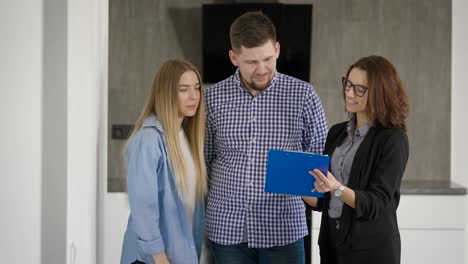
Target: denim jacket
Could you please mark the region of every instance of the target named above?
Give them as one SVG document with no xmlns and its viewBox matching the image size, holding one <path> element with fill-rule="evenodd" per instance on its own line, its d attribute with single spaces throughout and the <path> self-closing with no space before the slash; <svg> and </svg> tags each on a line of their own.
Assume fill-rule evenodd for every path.
<svg viewBox="0 0 468 264">
<path fill-rule="evenodd" d="M 127 179 L 130 214 L 124 238 L 121 259 L 121 264 L 128 264 L 138 260 L 149 264 L 154 262 L 151 255 L 164 252 L 171 264 L 186 264 L 198 263 L 201 252 L 201 247 L 204 234 L 204 221 L 205 217 L 204 206 L 204 201 L 197 201 L 192 230 L 184 206 L 183 195 L 176 187 L 174 177 L 172 172 L 164 138 L 164 132 L 161 125 L 155 116 L 150 116 L 145 119 L 142 127 L 130 140 L 127 150 Z"/>
</svg>

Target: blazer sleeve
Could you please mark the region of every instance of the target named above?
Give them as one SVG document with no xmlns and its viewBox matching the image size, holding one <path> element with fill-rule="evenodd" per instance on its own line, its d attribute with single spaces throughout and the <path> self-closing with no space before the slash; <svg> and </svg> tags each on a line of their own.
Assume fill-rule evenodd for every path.
<svg viewBox="0 0 468 264">
<path fill-rule="evenodd" d="M 323 198 L 317 198 L 317 206 L 315 207 L 312 206 L 307 203 L 308 202 L 303 201 L 304 205 L 305 205 L 306 209 L 310 209 L 314 211 L 321 212 L 325 210 L 324 205 L 325 204 L 324 201 L 325 197 Z M 326 193 L 325 196 L 327 195 Z"/>
<path fill-rule="evenodd" d="M 385 208 L 392 205 L 394 194 L 399 191 L 400 184 L 405 170 L 409 154 L 409 149 L 407 135 L 400 129 L 395 128 L 382 145 L 381 150 L 377 155 L 376 162 L 373 166 L 369 180 L 368 186 L 366 190 L 355 190 L 355 200 L 356 206 L 355 213 L 358 218 L 375 219 L 380 216 Z"/>
<path fill-rule="evenodd" d="M 162 158 L 161 150 L 157 146 L 157 139 L 160 135 L 152 128 L 144 128 L 132 138 L 127 151 L 127 176 L 128 194 L 130 207 L 133 223 L 132 227 L 138 236 L 137 247 L 145 254 L 151 255 L 163 252 L 165 248 L 159 227 L 159 223 L 160 211 L 158 203 L 158 182 L 157 178 L 158 164 Z"/>
</svg>

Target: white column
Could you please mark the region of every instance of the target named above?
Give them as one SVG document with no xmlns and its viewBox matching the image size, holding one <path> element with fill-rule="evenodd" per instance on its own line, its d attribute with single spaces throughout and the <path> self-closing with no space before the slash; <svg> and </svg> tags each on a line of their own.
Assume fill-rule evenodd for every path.
<svg viewBox="0 0 468 264">
<path fill-rule="evenodd" d="M 468 35 L 467 31 L 468 21 L 468 1 L 464 0 L 452 0 L 452 62 L 451 66 L 452 78 L 451 89 L 452 93 L 451 102 L 451 180 L 463 184 L 466 188 L 468 185 L 468 162 L 467 158 L 468 142 L 467 138 L 468 132 L 467 112 L 468 92 Z M 466 232 L 466 228 L 468 225 L 468 207 L 465 203 L 466 220 L 465 227 L 465 249 L 468 241 L 468 232 Z M 467 255 L 465 252 L 465 263 L 468 263 Z"/>
<path fill-rule="evenodd" d="M 99 69 L 99 37 L 98 33 L 99 25 L 99 14 L 98 9 L 99 1 L 89 0 L 68 0 L 67 72 L 68 78 L 67 90 L 68 104 L 67 120 L 68 124 L 67 137 L 67 173 L 68 177 L 67 222 L 67 264 L 96 264 L 97 240 L 97 164 L 99 113 Z"/>
</svg>

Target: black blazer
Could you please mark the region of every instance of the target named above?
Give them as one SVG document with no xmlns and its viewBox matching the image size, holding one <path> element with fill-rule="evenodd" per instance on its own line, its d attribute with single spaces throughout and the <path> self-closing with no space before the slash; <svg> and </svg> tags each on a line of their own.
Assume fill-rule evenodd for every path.
<svg viewBox="0 0 468 264">
<path fill-rule="evenodd" d="M 345 263 L 349 264 L 358 263 L 400 263 L 401 245 L 396 213 L 400 198 L 400 185 L 409 155 L 408 139 L 406 134 L 401 128 L 384 128 L 377 123 L 375 127 L 371 128 L 358 149 L 353 161 L 347 186 L 355 192 L 355 200 L 356 208 L 354 209 L 344 203 L 340 223 L 340 228 L 337 232 L 336 244 L 339 258 Z M 328 209 L 330 198 L 330 193 L 326 193 L 324 198 L 319 200 L 317 208 L 311 208 L 314 210 L 323 211 L 319 239 L 320 254 L 327 254 L 331 250 L 327 247 L 328 217 Z M 335 125 L 329 130 L 324 153 L 331 156 L 336 148 L 343 142 L 347 135 L 347 121 Z"/>
</svg>

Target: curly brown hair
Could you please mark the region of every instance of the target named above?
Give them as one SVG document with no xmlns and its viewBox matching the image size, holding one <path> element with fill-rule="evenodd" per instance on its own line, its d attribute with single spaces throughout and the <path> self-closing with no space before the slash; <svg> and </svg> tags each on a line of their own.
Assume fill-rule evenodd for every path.
<svg viewBox="0 0 468 264">
<path fill-rule="evenodd" d="M 370 119 L 385 127 L 398 127 L 406 131 L 406 119 L 409 111 L 408 98 L 401 80 L 393 64 L 388 60 L 381 56 L 374 55 L 361 58 L 349 67 L 345 77 L 348 77 L 350 72 L 353 68 L 358 68 L 365 71 L 367 75 L 368 87 L 368 97 L 367 110 Z"/>
</svg>

